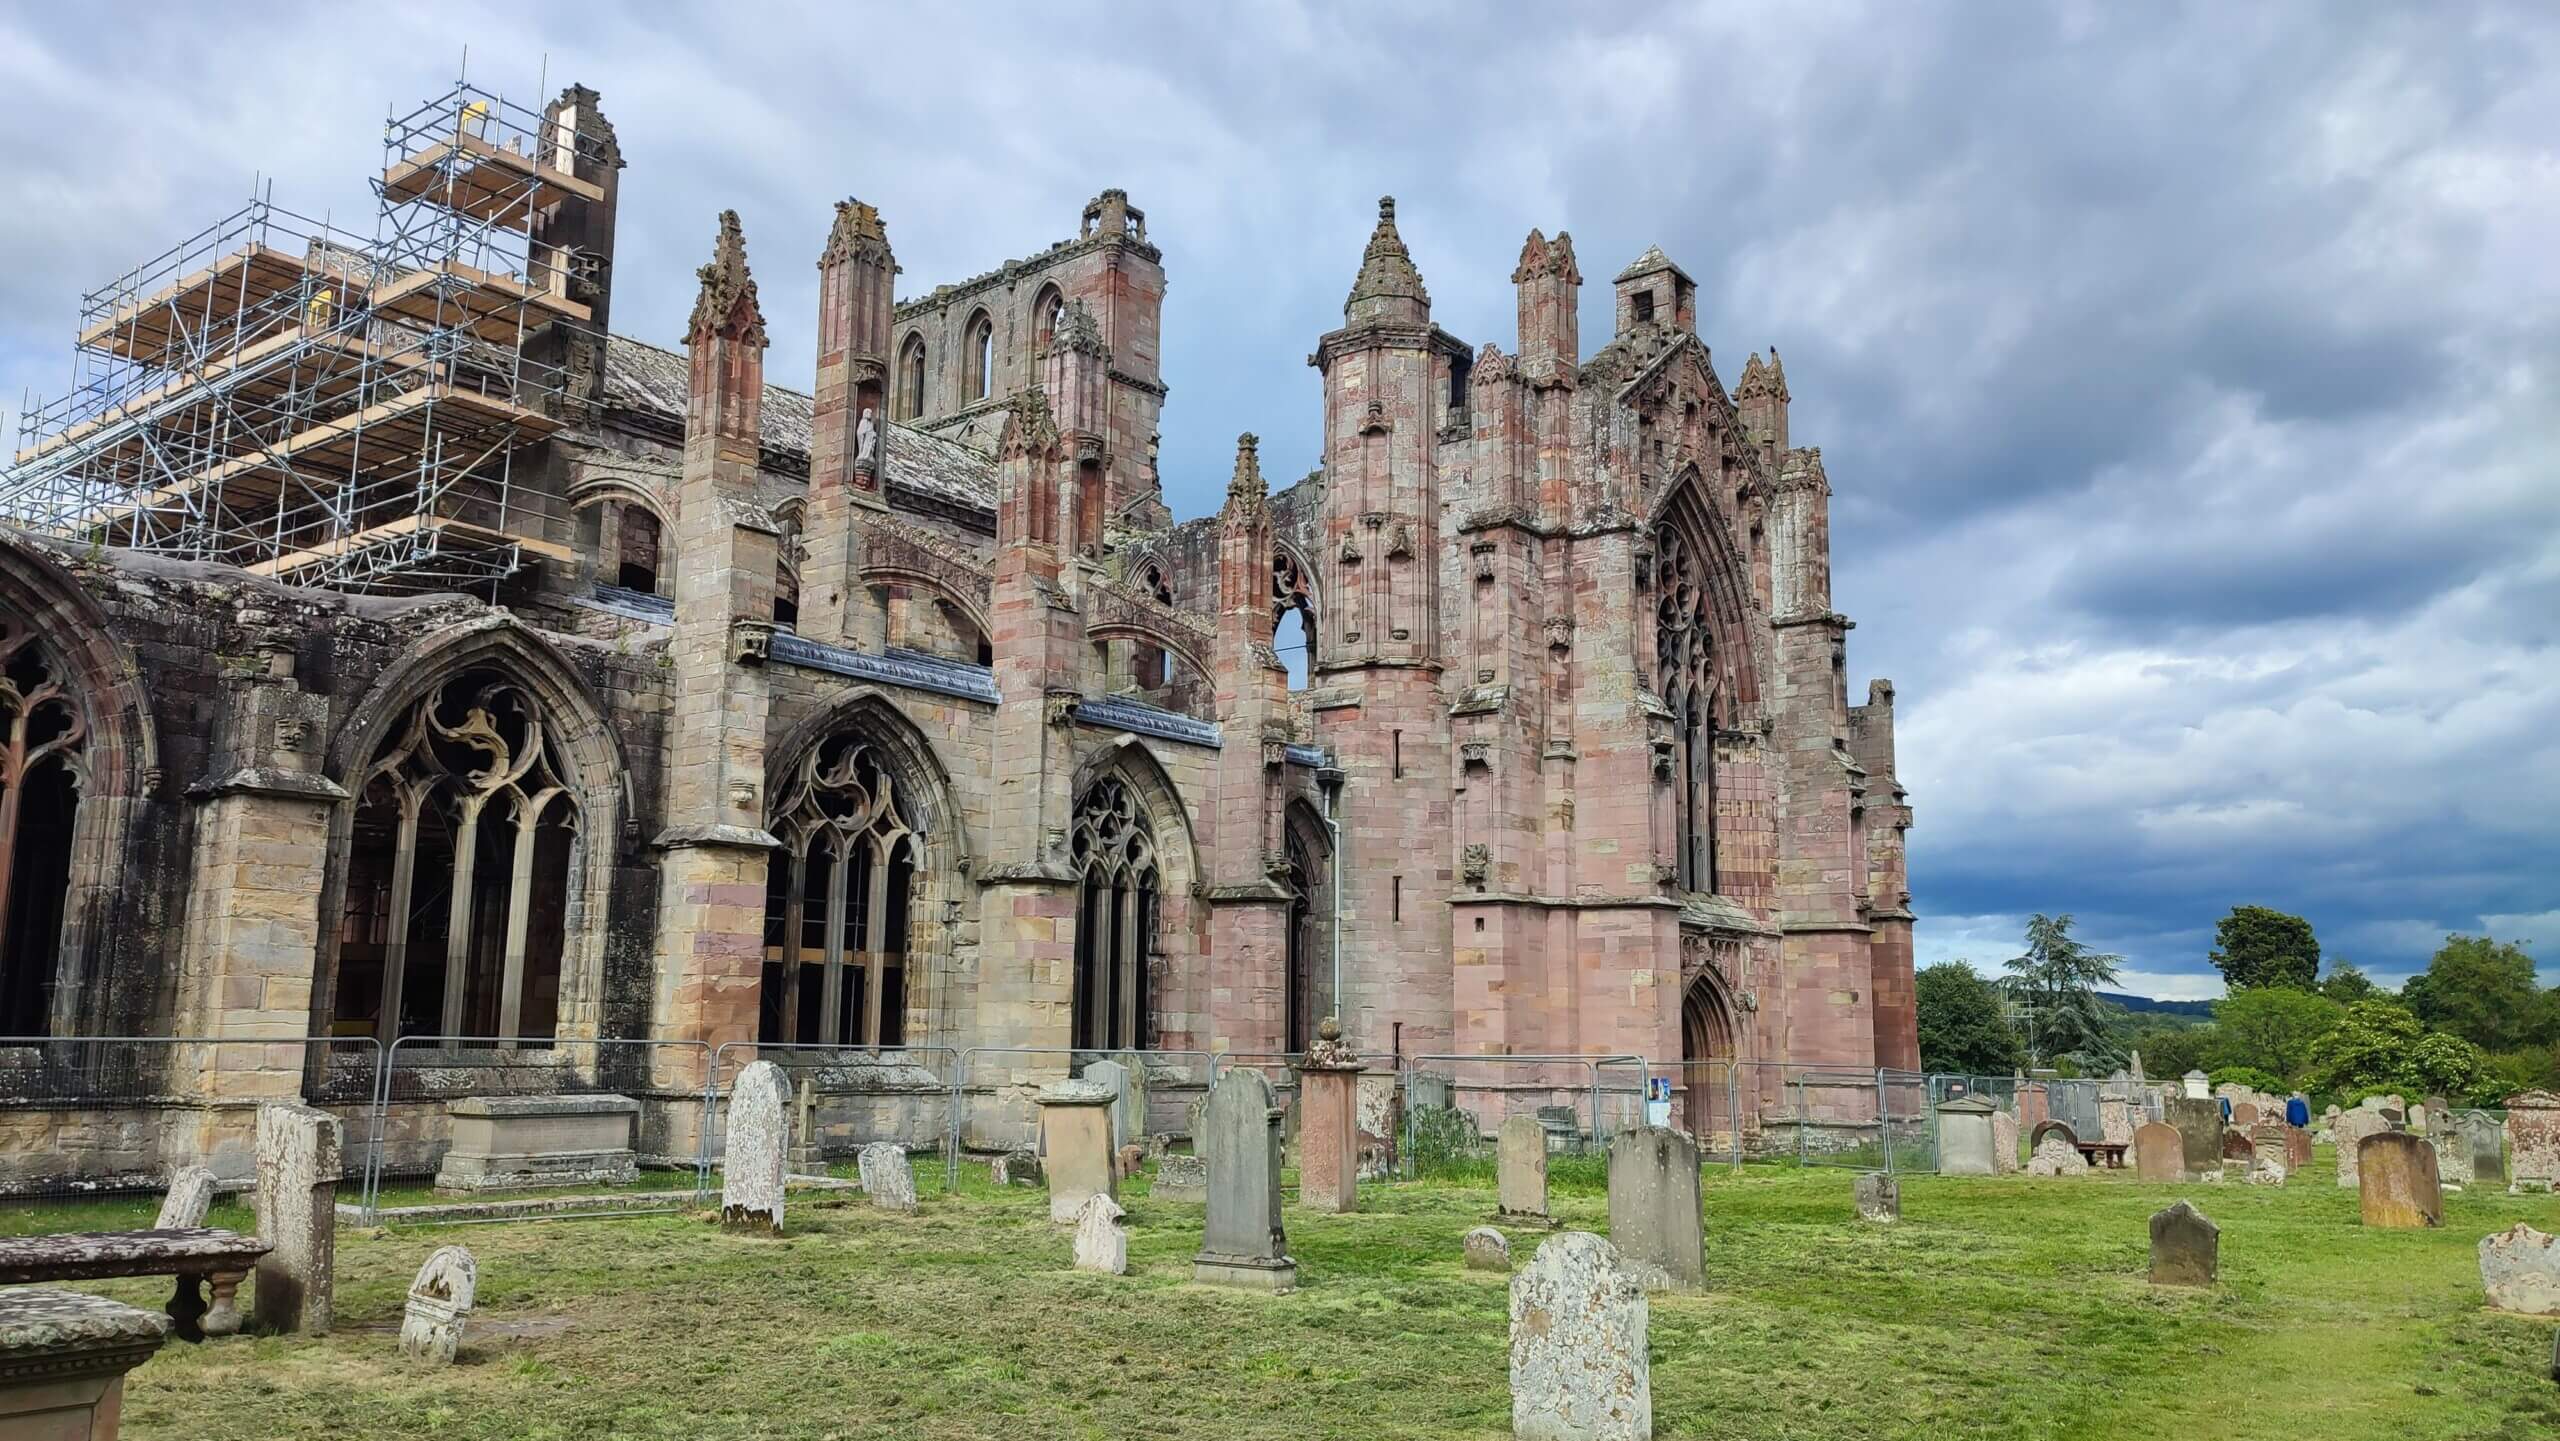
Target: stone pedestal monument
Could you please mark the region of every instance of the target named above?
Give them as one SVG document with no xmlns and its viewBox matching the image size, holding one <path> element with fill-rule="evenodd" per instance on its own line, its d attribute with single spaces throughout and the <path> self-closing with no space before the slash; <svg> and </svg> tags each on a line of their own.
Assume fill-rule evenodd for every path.
<svg viewBox="0 0 2560 1441">
<path fill-rule="evenodd" d="M 164 1343 L 171 1324 L 167 1317 L 90 1294 L 35 1287 L 0 1288 L 0 1436 L 41 1441 L 113 1441 L 120 1434 L 124 1375 L 151 1357 Z"/>
<path fill-rule="evenodd" d="M 1356 1181 L 1359 1161 L 1358 1084 L 1363 1068 L 1355 1050 L 1342 1041 L 1339 1021 L 1327 1018 L 1299 1067 L 1301 1112 L 1299 1136 L 1300 1205 L 1312 1211 L 1347 1214 L 1357 1209 Z"/>
<path fill-rule="evenodd" d="M 1077 1221 L 1087 1198 L 1099 1194 L 1116 1198 L 1116 1170 L 1111 1139 L 1112 1110 L 1119 1098 L 1117 1085 L 1086 1080 L 1067 1080 L 1050 1085 L 1038 1094 L 1045 1175 L 1050 1195 L 1051 1220 L 1068 1225 Z"/>
<path fill-rule="evenodd" d="M 260 1239 L 273 1248 L 255 1266 L 254 1318 L 263 1331 L 328 1334 L 332 1318 L 336 1188 L 342 1169 L 340 1122 L 333 1114 L 298 1104 L 268 1103 L 257 1114 L 256 1205 Z"/>
</svg>

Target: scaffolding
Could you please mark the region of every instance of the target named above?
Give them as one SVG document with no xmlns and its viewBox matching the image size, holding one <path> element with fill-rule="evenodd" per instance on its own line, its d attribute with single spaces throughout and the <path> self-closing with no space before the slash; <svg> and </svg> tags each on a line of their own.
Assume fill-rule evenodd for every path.
<svg viewBox="0 0 2560 1441">
<path fill-rule="evenodd" d="M 447 92 L 385 122 L 374 235 L 360 238 L 276 205 L 270 192 L 83 298 L 69 393 L 24 409 L 20 450 L 0 480 L 0 520 L 92 543 L 225 563 L 285 582 L 371 591 L 457 590 L 496 583 L 537 556 L 564 562 L 558 497 L 542 494 L 528 450 L 559 430 L 566 373 L 552 358 L 593 348 L 536 342 L 558 329 L 583 330 L 598 261 L 543 241 L 544 218 L 565 203 L 601 203 L 602 141 L 461 79 Z"/>
</svg>

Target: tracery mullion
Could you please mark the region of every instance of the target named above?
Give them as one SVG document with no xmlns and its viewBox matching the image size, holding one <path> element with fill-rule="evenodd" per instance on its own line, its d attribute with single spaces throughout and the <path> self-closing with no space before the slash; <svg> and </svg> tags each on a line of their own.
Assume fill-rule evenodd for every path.
<svg viewBox="0 0 2560 1441">
<path fill-rule="evenodd" d="M 431 784 L 415 780 L 394 783 L 394 796 L 399 812 L 395 837 L 386 926 L 377 1035 L 385 1046 L 397 1039 L 406 966 L 420 816 Z"/>
<path fill-rule="evenodd" d="M 1140 1045 L 1138 1033 L 1138 1005 L 1142 980 L 1139 962 L 1140 941 L 1134 915 L 1139 905 L 1139 876 L 1133 871 L 1114 891 L 1116 913 L 1114 931 L 1118 978 L 1116 1044 L 1133 1048 Z"/>
<path fill-rule="evenodd" d="M 542 816 L 557 793 L 545 791 L 529 798 L 516 792 L 512 807 L 516 831 L 499 1002 L 498 1034 L 506 1039 L 502 1047 L 512 1050 L 521 1024 L 524 972 L 529 933 L 538 833 Z"/>
<path fill-rule="evenodd" d="M 831 864 L 823 962 L 822 1013 L 820 1023 L 820 1044 L 830 1046 L 841 1045 L 841 1021 L 845 958 L 845 930 L 848 918 L 852 839 L 839 831 L 830 836 Z"/>
<path fill-rule="evenodd" d="M 814 834 L 803 830 L 782 859 L 788 870 L 780 962 L 782 979 L 781 1018 L 778 1027 L 779 1039 L 788 1045 L 800 1041 L 801 994 L 803 982 L 800 948 L 805 917 L 807 861 Z"/>
<path fill-rule="evenodd" d="M 474 874 L 478 842 L 477 829 L 481 812 L 491 793 L 475 792 L 460 797 L 455 832 L 452 889 L 450 899 L 441 1032 L 449 1049 L 457 1046 L 465 1023 L 465 1005 L 472 932 Z"/>
<path fill-rule="evenodd" d="M 890 883 L 890 852 L 892 843 L 875 834 L 869 838 L 871 862 L 868 888 L 864 960 L 866 976 L 861 1044 L 874 1047 L 880 1043 L 883 1006 L 888 887 Z"/>
</svg>

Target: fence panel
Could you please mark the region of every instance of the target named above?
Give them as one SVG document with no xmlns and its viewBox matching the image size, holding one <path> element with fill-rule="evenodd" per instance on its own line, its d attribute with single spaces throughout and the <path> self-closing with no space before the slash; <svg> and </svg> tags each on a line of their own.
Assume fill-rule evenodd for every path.
<svg viewBox="0 0 2560 1441">
<path fill-rule="evenodd" d="M 0 1202 L 32 1204 L 0 1221 L 0 1229 L 119 1229 L 150 1225 L 170 1175 L 185 1165 L 212 1169 L 227 1194 L 244 1189 L 254 1180 L 256 1111 L 263 1102 L 299 1102 L 327 1110 L 340 1118 L 344 1177 L 352 1197 L 374 1144 L 372 1101 L 383 1056 L 373 1038 L 288 1037 L 252 1039 L 195 1037 L 0 1037 Z M 56 1209 L 64 1202 L 93 1203 L 70 1215 Z"/>
<path fill-rule="evenodd" d="M 1632 1116 L 1640 1122 L 1648 1065 L 1641 1057 L 1538 1055 L 1422 1055 L 1404 1060 L 1407 1139 L 1403 1172 L 1406 1176 L 1490 1174 L 1502 1125 L 1512 1115 L 1525 1112 L 1537 1116 L 1551 1156 L 1592 1154 L 1605 1149 L 1608 1136 Z M 1613 1091 L 1604 1092 L 1600 1070 L 1605 1064 Z"/>
<path fill-rule="evenodd" d="M 785 1073 L 794 1101 L 792 1174 L 810 1174 L 853 1161 L 865 1145 L 891 1141 L 911 1151 L 930 1148 L 942 1159 L 946 1189 L 956 1182 L 960 1051 L 946 1046 L 860 1046 L 732 1042 L 720 1046 L 714 1056 L 711 1115 L 702 1129 L 700 1168 L 707 1189 L 725 1151 L 727 1099 L 740 1071 L 757 1060 L 774 1061 Z"/>
<path fill-rule="evenodd" d="M 1060 1079 L 1082 1075 L 1091 1064 L 1109 1059 L 1144 1075 L 1146 1087 L 1144 1135 L 1191 1137 L 1193 1107 L 1204 1102 L 1226 1059 L 1204 1050 L 1105 1051 L 1079 1048 L 982 1046 L 961 1050 L 951 1107 L 949 1162 L 954 1183 L 958 1156 L 967 1151 L 989 1152 L 1040 1147 L 1036 1096 L 1040 1089 Z"/>
<path fill-rule="evenodd" d="M 402 1036 L 387 1049 L 379 1072 L 363 1202 L 368 1219 L 378 1219 L 384 1209 L 385 1181 L 420 1182 L 439 1174 L 453 1139 L 452 1104 L 463 1100 L 526 1097 L 624 1096 L 638 1103 L 630 1141 L 643 1175 L 636 1191 L 664 1191 L 668 1204 L 658 1207 L 616 1206 L 614 1214 L 647 1214 L 703 1204 L 709 1191 L 701 1137 L 713 1109 L 716 1057 L 707 1042 L 652 1039 Z M 492 1189 L 484 1199 L 506 1200 L 547 1188 Z M 421 1194 L 393 1199 L 429 1205 L 441 1198 Z M 566 1185 L 563 1189 L 601 1192 L 602 1185 Z M 405 1220 L 433 1222 L 435 1215 L 410 1215 Z M 592 1214 L 561 1210 L 560 1217 Z"/>
</svg>

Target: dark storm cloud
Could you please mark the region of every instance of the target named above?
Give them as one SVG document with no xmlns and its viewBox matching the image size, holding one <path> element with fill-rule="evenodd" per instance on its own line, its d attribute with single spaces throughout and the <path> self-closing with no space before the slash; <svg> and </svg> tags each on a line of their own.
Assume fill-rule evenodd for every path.
<svg viewBox="0 0 2560 1441">
<path fill-rule="evenodd" d="M 816 256 L 833 199 L 854 193 L 883 206 L 910 296 L 1041 248 L 1105 185 L 1129 189 L 1167 253 L 1165 475 L 1178 514 L 1214 505 L 1237 431 L 1255 430 L 1278 477 L 1317 460 L 1311 341 L 1338 319 L 1378 195 L 1390 192 L 1445 327 L 1512 347 L 1511 265 L 1529 226 L 1573 231 L 1586 277 L 1585 350 L 1606 341 L 1609 275 L 1656 242 L 1700 281 L 1702 329 L 1729 384 L 1751 349 L 1786 353 L 1797 443 L 1821 445 L 1834 484 L 1836 602 L 1859 621 L 1852 666 L 1898 680 L 1923 956 L 2011 954 L 2025 912 L 2069 910 L 2160 990 L 2203 988 L 2212 919 L 2240 900 L 2300 908 L 2373 970 L 2409 970 L 2445 927 L 2541 928 L 2559 965 L 2560 845 L 2560 270 L 2560 17 L 2544 5 L 1597 6 L 1526 16 L 1472 6 L 565 9 L 460 3 L 420 15 L 65 9 L 0 18 L 0 393 L 59 388 L 76 293 L 234 205 L 261 171 L 300 206 L 367 223 L 372 118 L 449 80 L 468 39 L 473 73 L 523 97 L 573 78 L 600 88 L 626 148 L 616 325 L 662 344 L 676 338 L 720 208 L 740 209 L 772 332 L 771 374 L 807 383 Z M 300 24 L 366 64 L 279 66 L 273 37 Z"/>
</svg>

